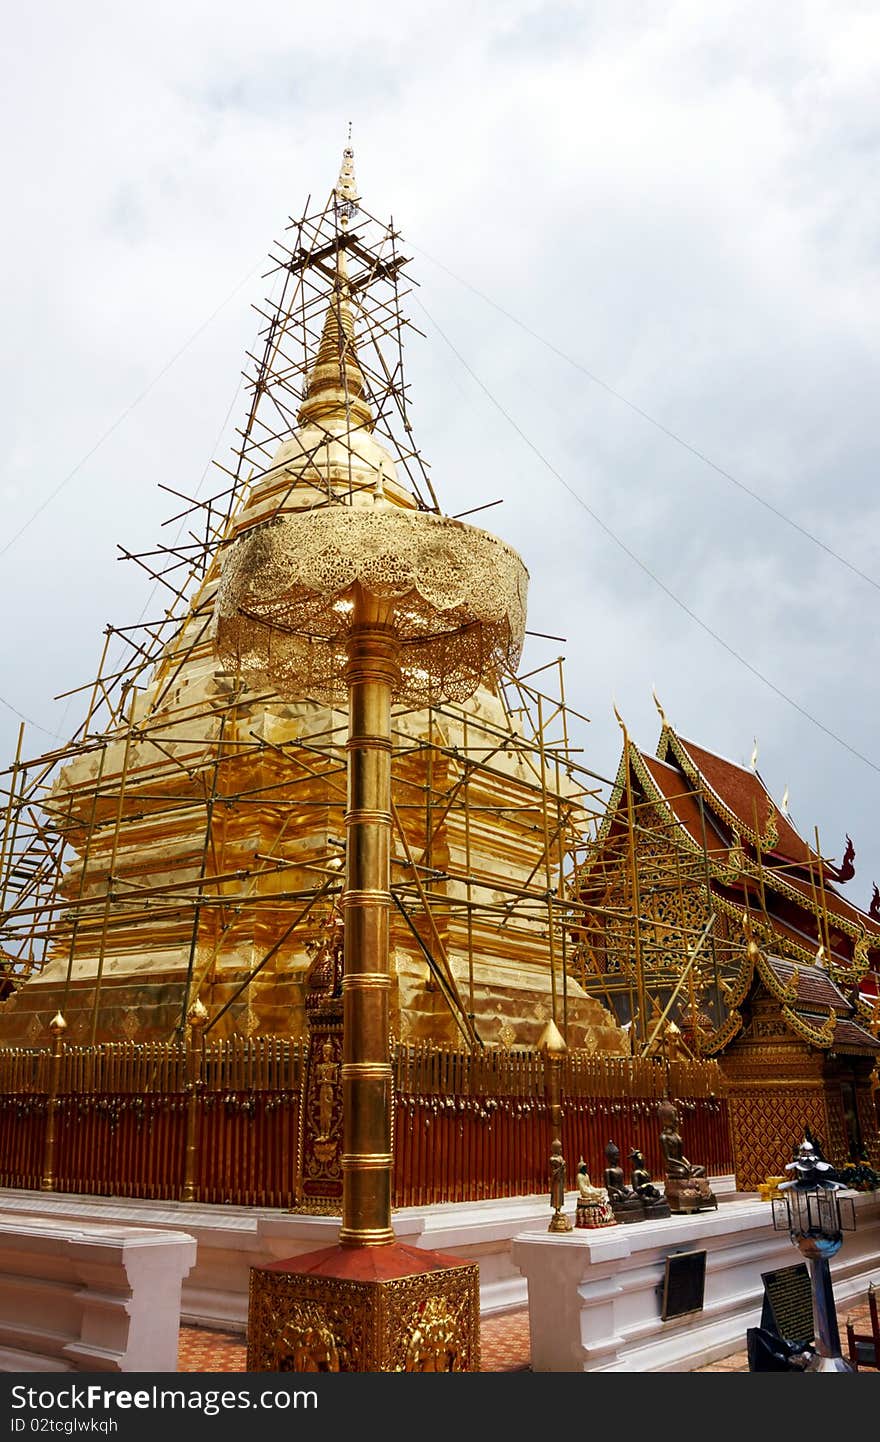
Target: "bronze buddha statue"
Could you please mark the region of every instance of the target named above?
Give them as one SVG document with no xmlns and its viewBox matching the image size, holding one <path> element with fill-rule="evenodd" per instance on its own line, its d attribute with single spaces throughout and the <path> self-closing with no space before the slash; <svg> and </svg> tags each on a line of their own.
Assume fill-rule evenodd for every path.
<svg viewBox="0 0 880 1442">
<path fill-rule="evenodd" d="M 678 1121 L 676 1108 L 670 1100 L 664 1100 L 657 1109 L 662 1126 L 660 1142 L 665 1164 L 666 1176 L 666 1198 L 672 1211 L 682 1213 L 717 1208 L 717 1200 L 708 1183 L 704 1166 L 690 1163 L 683 1152 L 682 1141 L 677 1129 Z"/>
<path fill-rule="evenodd" d="M 632 1189 L 643 1205 L 647 1219 L 655 1219 L 670 1216 L 670 1208 L 659 1189 L 653 1184 L 642 1153 L 639 1149 L 634 1149 L 630 1152 Z"/>
<path fill-rule="evenodd" d="M 620 1165 L 620 1150 L 613 1141 L 609 1141 L 605 1149 L 606 1167 L 604 1173 L 605 1186 L 615 1219 L 623 1224 L 645 1220 L 645 1209 L 641 1200 L 626 1183 L 623 1170 Z"/>
</svg>

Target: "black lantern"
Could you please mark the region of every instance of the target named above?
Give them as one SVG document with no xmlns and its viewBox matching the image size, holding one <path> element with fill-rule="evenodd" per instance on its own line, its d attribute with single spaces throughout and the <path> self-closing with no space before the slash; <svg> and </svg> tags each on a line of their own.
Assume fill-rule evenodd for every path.
<svg viewBox="0 0 880 1442">
<path fill-rule="evenodd" d="M 812 1142 L 805 1138 L 798 1148 L 795 1160 L 785 1168 L 795 1176 L 778 1187 L 782 1196 L 773 1203 L 773 1225 L 776 1230 L 788 1231 L 792 1240 L 810 1264 L 817 1354 L 806 1370 L 824 1372 L 850 1372 L 854 1369 L 842 1358 L 829 1264 L 842 1245 L 844 1232 L 856 1229 L 853 1199 L 838 1197 L 843 1185 L 838 1181 L 833 1167 L 819 1156 Z"/>
</svg>

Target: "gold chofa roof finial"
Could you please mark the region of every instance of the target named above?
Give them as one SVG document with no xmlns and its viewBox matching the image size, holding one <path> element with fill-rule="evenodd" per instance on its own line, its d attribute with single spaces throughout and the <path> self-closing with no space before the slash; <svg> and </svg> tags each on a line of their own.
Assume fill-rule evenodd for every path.
<svg viewBox="0 0 880 1442">
<path fill-rule="evenodd" d="M 659 715 L 664 728 L 669 728 L 670 724 L 666 715 L 665 711 L 657 693 L 656 686 L 652 686 L 652 695 L 654 703 Z"/>
</svg>

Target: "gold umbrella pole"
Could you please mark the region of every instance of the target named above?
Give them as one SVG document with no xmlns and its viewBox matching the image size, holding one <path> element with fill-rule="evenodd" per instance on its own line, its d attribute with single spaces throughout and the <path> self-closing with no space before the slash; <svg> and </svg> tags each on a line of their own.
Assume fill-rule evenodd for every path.
<svg viewBox="0 0 880 1442">
<path fill-rule="evenodd" d="M 518 556 L 495 538 L 448 517 L 390 506 L 378 485 L 372 504 L 319 506 L 243 532 L 227 553 L 215 610 L 216 645 L 227 666 L 284 695 L 301 693 L 336 705 L 344 682 L 349 710 L 343 981 L 343 1217 L 337 1245 L 251 1271 L 247 1370 L 470 1371 L 479 1369 L 479 1289 L 477 1264 L 396 1241 L 391 1224 L 393 1091 L 389 1033 L 390 993 L 391 701 L 426 707 L 439 697 L 456 700 L 473 695 L 482 677 L 518 659 L 524 633 L 526 573 Z"/>
<path fill-rule="evenodd" d="M 389 1052 L 391 776 L 391 696 L 399 678 L 397 637 L 390 622 L 393 605 L 367 595 L 357 586 L 352 627 L 348 635 L 346 676 L 349 697 L 348 792 L 345 820 L 347 869 L 343 906 L 344 921 L 343 1032 L 343 1211 L 340 1243 L 380 1246 L 395 1240 L 391 1222 L 391 1173 L 392 1071 Z"/>
</svg>

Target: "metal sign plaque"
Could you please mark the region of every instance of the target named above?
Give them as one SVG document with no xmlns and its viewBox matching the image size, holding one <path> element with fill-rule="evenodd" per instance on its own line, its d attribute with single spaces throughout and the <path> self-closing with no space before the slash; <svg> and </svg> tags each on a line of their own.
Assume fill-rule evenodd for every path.
<svg viewBox="0 0 880 1442">
<path fill-rule="evenodd" d="M 771 1331 L 790 1342 L 805 1343 L 814 1340 L 814 1326 L 811 1284 L 806 1262 L 762 1274 L 764 1292 L 761 1321 L 761 1327 Z"/>
<path fill-rule="evenodd" d="M 705 1276 L 707 1251 L 703 1250 L 671 1254 L 666 1260 L 662 1297 L 661 1317 L 664 1321 L 702 1310 L 704 1303 Z"/>
</svg>

